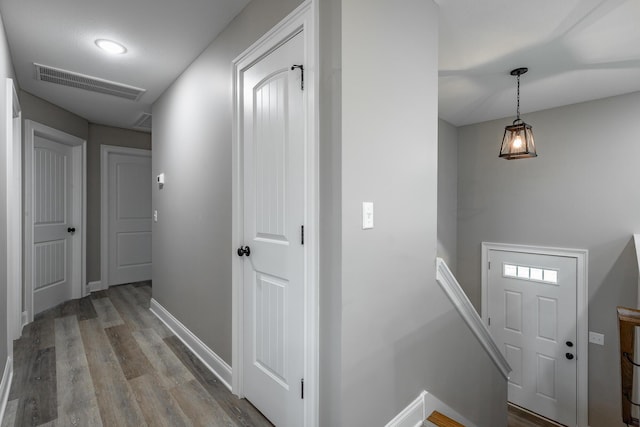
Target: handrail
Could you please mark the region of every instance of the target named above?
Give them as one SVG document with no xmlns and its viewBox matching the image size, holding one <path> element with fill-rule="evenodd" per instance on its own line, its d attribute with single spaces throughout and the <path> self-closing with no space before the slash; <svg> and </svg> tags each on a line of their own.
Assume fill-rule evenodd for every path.
<svg viewBox="0 0 640 427">
<path fill-rule="evenodd" d="M 619 331 L 620 361 L 621 371 L 622 416 L 623 422 L 630 426 L 640 426 L 639 420 L 633 417 L 631 411 L 631 406 L 640 406 L 636 403 L 632 401 L 634 371 L 634 366 L 638 366 L 634 360 L 635 340 L 635 328 L 640 325 L 640 310 L 618 307 L 617 312 Z"/>
<path fill-rule="evenodd" d="M 505 379 L 508 379 L 509 375 L 512 370 L 507 361 L 497 346 L 485 324 L 445 262 L 442 258 L 438 257 L 436 260 L 437 281 L 449 298 L 482 346 L 490 357 Z"/>
</svg>

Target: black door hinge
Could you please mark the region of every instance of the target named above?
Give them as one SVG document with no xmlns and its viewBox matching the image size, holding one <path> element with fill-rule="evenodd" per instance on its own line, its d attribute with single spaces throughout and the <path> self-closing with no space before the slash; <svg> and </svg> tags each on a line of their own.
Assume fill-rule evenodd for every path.
<svg viewBox="0 0 640 427">
<path fill-rule="evenodd" d="M 304 240 L 305 236 L 304 229 L 304 225 L 302 225 L 301 228 L 301 244 L 304 245 Z"/>
<path fill-rule="evenodd" d="M 301 399 L 304 399 L 304 379 L 301 379 Z"/>
<path fill-rule="evenodd" d="M 293 65 L 291 68 L 291 70 L 298 69 L 300 69 L 301 73 L 301 90 L 304 90 L 304 66 L 302 65 Z"/>
</svg>

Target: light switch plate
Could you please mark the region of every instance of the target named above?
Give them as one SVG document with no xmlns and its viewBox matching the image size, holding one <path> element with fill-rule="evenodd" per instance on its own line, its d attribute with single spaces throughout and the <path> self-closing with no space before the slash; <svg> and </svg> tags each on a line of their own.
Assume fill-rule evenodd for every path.
<svg viewBox="0 0 640 427">
<path fill-rule="evenodd" d="M 373 202 L 363 202 L 362 207 L 362 229 L 370 229 L 374 228 L 374 211 Z"/>
<path fill-rule="evenodd" d="M 594 344 L 603 345 L 604 345 L 604 334 L 594 332 L 590 331 L 589 334 L 589 342 Z"/>
<path fill-rule="evenodd" d="M 158 222 L 158 211 L 156 210 L 154 210 L 153 214 L 153 218 L 154 222 Z"/>
</svg>

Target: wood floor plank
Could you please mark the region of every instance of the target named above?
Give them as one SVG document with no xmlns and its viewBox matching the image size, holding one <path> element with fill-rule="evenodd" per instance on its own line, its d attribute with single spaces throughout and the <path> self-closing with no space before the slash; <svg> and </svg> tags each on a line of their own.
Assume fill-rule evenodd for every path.
<svg viewBox="0 0 640 427">
<path fill-rule="evenodd" d="M 106 290 L 101 290 L 97 291 L 91 292 L 92 293 L 88 296 L 92 299 L 108 298 L 108 294 Z"/>
<path fill-rule="evenodd" d="M 68 425 L 101 426 L 102 424 L 90 371 L 83 344 L 78 321 L 76 316 L 68 316 L 55 320 L 56 351 L 56 366 L 58 409 L 57 425 Z"/>
<path fill-rule="evenodd" d="M 180 385 L 195 379 L 188 369 L 184 366 L 174 353 L 154 330 L 150 329 L 137 330 L 131 333 L 138 343 L 140 347 L 158 374 L 163 383 L 167 389 Z"/>
<path fill-rule="evenodd" d="M 176 401 L 163 385 L 161 380 L 154 374 L 145 374 L 129 381 L 146 421 L 149 426 L 168 427 L 191 426 L 190 422 Z"/>
<path fill-rule="evenodd" d="M 240 399 L 233 395 L 225 385 L 221 383 L 217 377 L 196 357 L 176 335 L 164 339 L 165 343 L 167 344 L 180 360 L 208 392 L 212 395 L 222 408 L 238 425 L 246 427 L 269 427 L 273 425 L 245 399 Z"/>
<path fill-rule="evenodd" d="M 93 319 L 97 318 L 97 314 L 89 296 L 79 299 L 78 307 L 78 311 L 77 316 L 80 321 L 84 320 Z"/>
<path fill-rule="evenodd" d="M 20 397 L 16 414 L 16 425 L 23 426 L 37 426 L 57 418 L 56 373 L 55 361 L 56 357 L 54 347 L 36 351 L 31 363 L 27 368 L 24 387 Z"/>
<path fill-rule="evenodd" d="M 11 427 L 15 425 L 16 414 L 17 412 L 19 400 L 15 399 L 7 402 L 7 407 L 6 405 L 4 416 L 1 423 L 0 427 Z"/>
<path fill-rule="evenodd" d="M 97 398 L 98 405 L 102 421 L 105 426 L 145 426 L 146 423 L 133 393 L 125 377 L 99 320 L 95 318 L 79 322 L 80 330 Z"/>
<path fill-rule="evenodd" d="M 119 325 L 123 325 L 124 321 L 121 317 L 118 311 L 114 306 L 109 298 L 102 298 L 98 299 L 92 299 L 91 302 L 97 314 L 99 321 L 103 328 L 107 328 Z"/>
<path fill-rule="evenodd" d="M 132 285 L 120 286 L 120 290 L 132 300 L 135 301 L 135 304 L 148 310 L 150 300 L 146 293 L 140 291 L 141 287 L 136 287 Z"/>
<path fill-rule="evenodd" d="M 130 328 L 126 325 L 120 325 L 104 329 L 110 342 L 114 352 L 119 362 L 125 377 L 128 380 L 153 372 L 153 368 L 145 355 L 140 348 L 136 340 L 132 336 Z"/>
<path fill-rule="evenodd" d="M 35 363 L 35 359 L 39 351 L 47 348 L 53 348 L 55 344 L 53 323 L 52 319 L 43 319 L 32 322 L 24 328 L 22 337 L 14 341 L 14 373 L 11 390 L 10 389 L 9 400 L 15 399 L 21 396 L 25 385 L 27 384 L 30 367 Z"/>
<path fill-rule="evenodd" d="M 202 386 L 196 379 L 175 387 L 169 390 L 182 409 L 192 422 L 194 426 L 236 427 L 237 425 L 227 414 L 207 391 Z"/>
<path fill-rule="evenodd" d="M 47 320 L 37 320 L 24 327 L 21 338 L 16 341 L 18 345 L 23 342 L 28 343 L 27 346 L 31 349 L 43 349 L 55 346 L 53 321 Z"/>
<path fill-rule="evenodd" d="M 170 330 L 148 310 L 139 308 L 132 297 L 123 289 L 126 286 L 115 286 L 108 289 L 109 297 L 125 322 L 129 325 L 132 330 L 136 330 L 152 328 L 163 338 L 171 335 Z"/>
</svg>

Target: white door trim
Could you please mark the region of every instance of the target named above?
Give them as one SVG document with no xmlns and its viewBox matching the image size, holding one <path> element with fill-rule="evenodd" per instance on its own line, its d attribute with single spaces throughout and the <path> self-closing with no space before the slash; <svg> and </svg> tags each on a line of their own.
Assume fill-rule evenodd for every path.
<svg viewBox="0 0 640 427">
<path fill-rule="evenodd" d="M 101 145 L 101 213 L 100 222 L 101 226 L 100 243 L 101 250 L 100 255 L 101 264 L 100 283 L 100 289 L 107 289 L 109 286 L 109 279 L 108 275 L 109 268 L 108 264 L 109 246 L 108 238 L 109 234 L 108 219 L 109 206 L 108 187 L 109 178 L 108 155 L 115 154 L 151 157 L 153 153 L 149 150 L 109 145 Z M 149 179 L 153 179 L 150 175 Z M 99 289 L 91 289 L 94 291 Z"/>
<path fill-rule="evenodd" d="M 12 341 L 20 337 L 22 326 L 22 289 L 23 283 L 22 260 L 22 160 L 21 117 L 21 110 L 15 86 L 12 79 L 6 78 L 6 85 L 6 187 L 7 209 L 7 340 L 8 357 L 12 357 L 13 353 Z"/>
<path fill-rule="evenodd" d="M 71 217 L 74 224 L 79 224 L 75 233 L 76 238 L 72 239 L 72 269 L 71 278 L 73 299 L 85 296 L 86 270 L 86 141 L 74 136 L 31 120 L 25 120 L 25 152 L 24 213 L 25 221 L 24 234 L 25 309 L 27 313 L 27 322 L 32 322 L 34 317 L 33 306 L 33 229 L 32 210 L 34 193 L 33 188 L 33 158 L 34 140 L 37 135 L 72 147 L 73 177 L 72 176 L 73 186 L 80 189 L 79 196 L 74 192 L 72 213 Z"/>
<path fill-rule="evenodd" d="M 240 141 L 243 123 L 241 118 L 242 100 L 241 76 L 244 70 L 300 32 L 304 33 L 305 53 L 304 69 L 305 85 L 304 90 L 306 107 L 305 132 L 307 139 L 305 150 L 306 173 L 305 192 L 305 277 L 306 281 L 305 302 L 305 326 L 304 351 L 305 373 L 304 427 L 314 427 L 318 425 L 318 408 L 319 376 L 318 372 L 319 338 L 318 320 L 319 306 L 318 280 L 319 248 L 318 234 L 319 222 L 319 165 L 317 128 L 318 114 L 316 59 L 317 51 L 315 27 L 315 1 L 307 0 L 233 61 L 234 94 L 233 149 L 232 169 L 233 173 L 232 213 L 233 221 L 232 237 L 233 251 L 242 244 L 243 240 L 243 151 Z M 232 390 L 236 395 L 243 397 L 242 383 L 243 337 L 243 270 L 239 257 L 233 256 L 232 269 Z"/>
<path fill-rule="evenodd" d="M 577 265 L 576 277 L 577 281 L 576 321 L 577 343 L 576 347 L 578 356 L 576 360 L 577 364 L 577 427 L 588 427 L 588 250 L 545 247 L 482 242 L 482 252 L 481 301 L 482 318 L 486 325 L 488 314 L 488 256 L 490 250 L 568 257 L 576 259 Z"/>
</svg>

